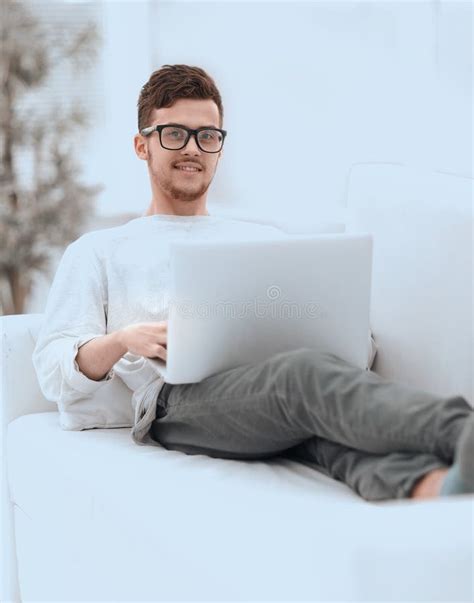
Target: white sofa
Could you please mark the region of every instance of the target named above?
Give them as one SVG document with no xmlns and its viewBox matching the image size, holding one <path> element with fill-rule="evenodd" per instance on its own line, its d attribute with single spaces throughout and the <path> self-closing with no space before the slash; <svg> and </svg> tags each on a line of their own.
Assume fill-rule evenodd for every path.
<svg viewBox="0 0 474 603">
<path fill-rule="evenodd" d="M 226 600 L 473 601 L 473 496 L 464 496 L 425 501 L 402 500 L 367 503 L 343 484 L 312 468 L 280 457 L 267 461 L 240 461 L 217 459 L 133 444 L 128 429 L 64 431 L 58 425 L 56 407 L 41 396 L 31 361 L 35 333 L 42 315 L 22 315 L 1 318 L 2 352 L 2 541 L 5 545 L 2 572 L 2 601 L 222 601 Z M 371 231 L 374 236 L 373 290 L 371 324 L 379 349 L 373 369 L 387 378 L 399 380 L 438 393 L 461 393 L 472 403 L 472 181 L 466 178 L 420 172 L 399 165 L 355 165 L 349 177 L 347 230 Z"/>
</svg>

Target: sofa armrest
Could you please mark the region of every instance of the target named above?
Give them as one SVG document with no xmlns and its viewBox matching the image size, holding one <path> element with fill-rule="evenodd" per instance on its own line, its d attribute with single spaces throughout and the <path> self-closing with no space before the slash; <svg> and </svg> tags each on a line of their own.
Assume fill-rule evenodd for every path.
<svg viewBox="0 0 474 603">
<path fill-rule="evenodd" d="M 40 389 L 32 361 L 32 355 L 43 314 L 26 314 L 0 317 L 0 405 L 1 427 L 1 516 L 3 552 L 0 565 L 0 597 L 2 601 L 20 601 L 20 594 L 18 580 L 12 507 L 7 476 L 6 449 L 6 438 L 8 424 L 19 416 L 36 412 L 57 411 L 57 406 L 45 399 Z"/>
<path fill-rule="evenodd" d="M 43 316 L 43 314 L 24 314 L 0 317 L 1 357 L 0 399 L 1 403 L 2 424 L 6 425 L 16 418 L 23 415 L 38 412 L 57 411 L 57 405 L 45 399 L 40 389 L 32 361 L 32 355 Z"/>
</svg>

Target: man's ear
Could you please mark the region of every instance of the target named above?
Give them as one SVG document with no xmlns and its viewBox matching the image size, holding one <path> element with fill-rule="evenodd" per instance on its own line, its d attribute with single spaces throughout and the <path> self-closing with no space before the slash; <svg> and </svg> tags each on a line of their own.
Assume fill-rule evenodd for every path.
<svg viewBox="0 0 474 603">
<path fill-rule="evenodd" d="M 136 134 L 134 137 L 134 147 L 136 154 L 140 159 L 144 160 L 148 160 L 148 151 L 146 143 L 145 137 L 140 134 Z"/>
</svg>

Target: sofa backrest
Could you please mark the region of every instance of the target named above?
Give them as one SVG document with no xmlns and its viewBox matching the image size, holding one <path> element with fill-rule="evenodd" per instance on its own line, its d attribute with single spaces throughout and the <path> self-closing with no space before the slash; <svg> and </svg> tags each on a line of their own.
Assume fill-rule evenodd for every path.
<svg viewBox="0 0 474 603">
<path fill-rule="evenodd" d="M 371 326 L 379 348 L 373 370 L 389 379 L 400 381 L 437 394 L 461 394 L 473 403 L 473 296 L 473 246 L 472 179 L 389 164 L 361 164 L 353 167 L 348 184 L 347 232 L 372 232 L 374 239 L 374 251 L 371 305 Z"/>
</svg>

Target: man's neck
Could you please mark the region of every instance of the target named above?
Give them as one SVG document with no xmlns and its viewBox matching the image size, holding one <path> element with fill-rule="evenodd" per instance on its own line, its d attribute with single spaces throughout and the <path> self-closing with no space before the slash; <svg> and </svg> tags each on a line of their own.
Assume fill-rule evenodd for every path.
<svg viewBox="0 0 474 603">
<path fill-rule="evenodd" d="M 177 208 L 176 206 L 172 206 L 171 204 L 159 203 L 152 199 L 144 215 L 147 216 L 163 214 L 166 215 L 189 216 L 210 215 L 204 202 L 198 205 L 188 204 L 182 204 L 182 207 Z"/>
</svg>

